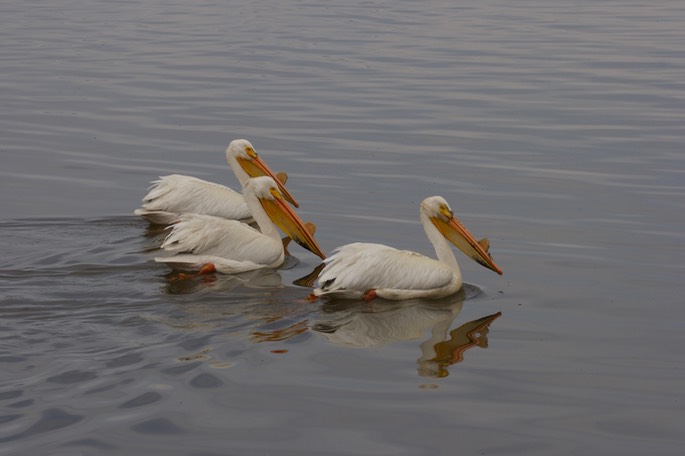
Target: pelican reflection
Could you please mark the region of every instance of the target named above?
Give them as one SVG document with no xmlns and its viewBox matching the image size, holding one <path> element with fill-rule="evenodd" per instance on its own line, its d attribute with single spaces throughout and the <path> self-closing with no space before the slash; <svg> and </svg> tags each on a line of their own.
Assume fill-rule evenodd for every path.
<svg viewBox="0 0 685 456">
<path fill-rule="evenodd" d="M 464 360 L 464 352 L 470 348 L 477 346 L 481 348 L 488 348 L 487 336 L 489 331 L 489 326 L 493 321 L 501 316 L 501 311 L 493 314 L 470 321 L 449 332 L 449 339 L 434 343 L 434 339 L 428 340 L 421 344 L 422 355 L 418 361 L 418 371 L 420 376 L 435 377 L 444 377 L 448 375 L 448 367 Z"/>
<path fill-rule="evenodd" d="M 239 287 L 252 288 L 280 288 L 284 287 L 281 275 L 276 270 L 265 269 L 246 272 L 238 274 L 227 275 L 221 274 L 205 274 L 191 273 L 173 270 L 165 275 L 165 289 L 168 294 L 186 294 L 200 291 L 227 292 Z"/>
<path fill-rule="evenodd" d="M 486 348 L 489 325 L 500 316 L 500 312 L 467 322 L 454 329 L 450 329 L 462 309 L 465 293 L 461 291 L 455 295 L 438 301 L 414 300 L 399 302 L 376 301 L 371 305 L 348 301 L 332 301 L 323 305 L 320 315 L 314 322 L 310 323 L 310 328 L 319 333 L 328 341 L 336 345 L 357 348 L 368 348 L 402 341 L 424 339 L 429 332 L 430 337 L 419 345 L 421 356 L 417 359 L 419 375 L 430 377 L 444 377 L 448 375 L 448 367 L 464 360 L 464 351 L 476 346 Z M 467 292 L 473 293 L 474 287 L 467 287 Z"/>
</svg>

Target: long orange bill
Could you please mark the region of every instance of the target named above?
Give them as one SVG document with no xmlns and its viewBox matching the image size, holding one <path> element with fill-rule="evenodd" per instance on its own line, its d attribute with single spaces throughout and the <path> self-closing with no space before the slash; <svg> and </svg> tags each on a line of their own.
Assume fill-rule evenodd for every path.
<svg viewBox="0 0 685 456">
<path fill-rule="evenodd" d="M 283 197 L 276 189 L 272 189 L 271 195 L 275 198 L 260 198 L 260 201 L 265 211 L 276 225 L 287 235 L 293 240 L 306 249 L 323 259 L 327 258 L 325 254 L 303 222 L 290 206 L 283 201 Z"/>
<path fill-rule="evenodd" d="M 236 158 L 241 166 L 250 177 L 267 176 L 271 177 L 275 181 L 284 197 L 295 207 L 299 207 L 299 205 L 294 198 L 286 188 L 284 184 L 277 176 L 258 155 L 250 160 L 240 157 Z"/>
<path fill-rule="evenodd" d="M 441 233 L 447 239 L 465 254 L 483 266 L 496 272 L 502 276 L 502 271 L 496 264 L 484 246 L 488 245 L 487 241 L 479 242 L 475 238 L 457 218 L 453 217 L 446 222 L 436 217 L 432 217 L 431 220 Z"/>
</svg>

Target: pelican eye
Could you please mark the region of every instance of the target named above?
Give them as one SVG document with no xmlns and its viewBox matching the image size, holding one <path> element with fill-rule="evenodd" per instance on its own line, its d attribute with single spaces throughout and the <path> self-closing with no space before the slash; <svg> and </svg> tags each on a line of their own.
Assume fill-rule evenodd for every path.
<svg viewBox="0 0 685 456">
<path fill-rule="evenodd" d="M 283 197 L 277 188 L 273 187 L 269 189 L 269 191 L 273 198 L 277 200 L 282 200 L 283 198 Z"/>
<path fill-rule="evenodd" d="M 441 215 L 442 215 L 449 220 L 453 218 L 453 211 L 447 206 L 443 204 L 442 203 L 439 207 L 439 211 Z"/>
<path fill-rule="evenodd" d="M 257 158 L 257 156 L 258 156 L 256 152 L 252 147 L 248 146 L 245 149 L 246 154 L 250 157 L 253 158 Z"/>
</svg>

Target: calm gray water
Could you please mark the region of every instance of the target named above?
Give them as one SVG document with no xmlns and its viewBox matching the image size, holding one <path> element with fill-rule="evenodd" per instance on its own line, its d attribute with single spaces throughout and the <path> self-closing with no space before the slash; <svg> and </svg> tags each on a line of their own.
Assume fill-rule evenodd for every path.
<svg viewBox="0 0 685 456">
<path fill-rule="evenodd" d="M 67 0 L 36 2 L 6 0 L 0 6 L 0 157 L 0 455 L 225 455 L 680 454 L 685 443 L 685 262 L 685 4 L 681 1 L 355 1 L 340 2 L 282 1 L 219 2 Z M 300 216 L 318 223 L 317 237 L 325 250 L 353 241 L 380 242 L 432 254 L 418 221 L 418 203 L 427 196 L 440 193 L 477 237 L 490 237 L 492 254 L 505 273 L 501 277 L 459 256 L 467 286 L 463 293 L 442 301 L 372 304 L 306 303 L 309 288 L 293 283 L 317 267 L 317 258 L 298 247 L 291 249 L 300 262 L 291 269 L 239 277 L 185 278 L 152 261 L 160 234 L 132 215 L 150 181 L 163 174 L 182 173 L 236 186 L 223 154 L 230 139 L 249 138 L 272 168 L 290 173 L 289 189 L 301 203 Z"/>
</svg>

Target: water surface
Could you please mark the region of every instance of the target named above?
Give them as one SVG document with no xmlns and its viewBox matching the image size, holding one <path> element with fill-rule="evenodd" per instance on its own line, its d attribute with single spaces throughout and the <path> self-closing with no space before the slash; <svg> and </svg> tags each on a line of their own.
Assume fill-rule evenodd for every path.
<svg viewBox="0 0 685 456">
<path fill-rule="evenodd" d="M 12 0 L 0 6 L 0 124 L 2 131 L 0 182 L 0 454 L 289 454 L 374 455 L 619 453 L 624 454 L 680 454 L 683 445 L 684 307 L 685 202 L 683 5 L 679 1 L 517 2 L 346 2 L 342 5 L 290 1 L 234 3 L 161 1 L 121 2 L 62 0 L 30 4 Z M 289 172 L 288 186 L 301 204 L 299 215 L 318 224 L 317 238 L 325 250 L 353 241 L 382 242 L 432 255 L 418 220 L 418 203 L 426 196 L 442 194 L 476 237 L 489 237 L 502 278 L 460 256 L 466 287 L 463 293 L 438 302 L 374 303 L 307 303 L 308 288 L 297 281 L 318 266 L 317 258 L 296 246 L 292 252 L 300 261 L 290 269 L 232 277 L 184 277 L 153 261 L 160 234 L 132 215 L 150 181 L 163 174 L 182 173 L 236 186 L 222 153 L 230 139 L 248 137 L 272 168 Z"/>
</svg>

